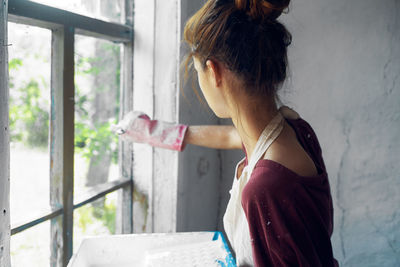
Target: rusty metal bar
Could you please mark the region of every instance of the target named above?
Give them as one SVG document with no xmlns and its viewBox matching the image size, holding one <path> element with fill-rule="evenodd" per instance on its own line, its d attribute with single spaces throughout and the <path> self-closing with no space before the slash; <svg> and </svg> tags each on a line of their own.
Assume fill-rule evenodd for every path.
<svg viewBox="0 0 400 267">
<path fill-rule="evenodd" d="M 110 182 L 100 185 L 91 188 L 78 199 L 73 206 L 74 210 L 84 205 L 92 202 L 108 194 L 116 191 L 122 188 L 130 188 L 132 185 L 132 179 L 121 179 L 114 181 Z M 51 220 L 55 218 L 60 215 L 62 215 L 64 210 L 61 208 L 53 211 L 49 213 L 45 213 L 45 214 L 36 219 L 22 224 L 11 229 L 11 235 L 13 235 L 33 227 L 39 224 L 48 220 Z"/>
<path fill-rule="evenodd" d="M 18 233 L 33 227 L 41 223 L 51 219 L 55 218 L 63 213 L 63 209 L 59 209 L 50 213 L 46 213 L 46 214 L 34 220 L 20 225 L 11 229 L 11 235 L 14 235 Z"/>
<path fill-rule="evenodd" d="M 85 193 L 80 196 L 79 197 L 75 202 L 74 206 L 74 210 L 84 205 L 94 201 L 109 194 L 122 188 L 128 188 L 132 185 L 132 180 L 128 179 L 122 179 L 114 181 L 95 186 L 91 188 Z"/>
</svg>

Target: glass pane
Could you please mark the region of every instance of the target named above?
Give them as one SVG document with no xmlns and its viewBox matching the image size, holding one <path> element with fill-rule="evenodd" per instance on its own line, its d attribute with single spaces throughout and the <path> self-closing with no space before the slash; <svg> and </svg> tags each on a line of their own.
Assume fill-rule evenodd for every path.
<svg viewBox="0 0 400 267">
<path fill-rule="evenodd" d="M 50 96 L 50 80 L 51 34 L 49 30 L 17 24 L 8 23 L 9 45 L 10 103 L 10 172 L 11 190 L 10 194 L 11 214 L 11 221 L 12 225 L 32 219 L 42 212 L 50 209 L 49 200 L 49 179 L 50 163 L 48 147 Z"/>
<path fill-rule="evenodd" d="M 11 236 L 10 246 L 11 256 L 11 266 L 50 266 L 50 221 L 47 221 L 24 231 Z"/>
<path fill-rule="evenodd" d="M 75 53 L 75 85 L 76 89 L 75 110 L 75 196 L 77 196 L 91 187 L 99 184 L 118 179 L 118 137 L 111 130 L 111 125 L 116 124 L 119 112 L 120 56 L 120 46 L 104 40 L 81 36 L 77 35 L 75 41 L 76 46 Z"/>
<path fill-rule="evenodd" d="M 121 23 L 121 17 L 123 5 L 122 6 L 123 0 L 61 0 L 31 0 L 31 1 L 62 9 L 72 12 L 102 20 L 107 21 Z"/>
<path fill-rule="evenodd" d="M 87 236 L 108 235 L 115 234 L 116 224 L 116 206 L 118 195 L 118 193 L 122 191 L 122 189 L 116 191 L 106 195 L 106 196 L 86 205 L 74 210 L 74 224 L 73 243 L 74 253 L 76 253 L 82 240 Z"/>
</svg>

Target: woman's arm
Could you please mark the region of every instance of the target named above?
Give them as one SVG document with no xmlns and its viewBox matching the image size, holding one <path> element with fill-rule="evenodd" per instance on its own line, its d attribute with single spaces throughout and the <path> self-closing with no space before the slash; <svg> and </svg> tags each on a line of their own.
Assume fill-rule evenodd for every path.
<svg viewBox="0 0 400 267">
<path fill-rule="evenodd" d="M 242 142 L 240 137 L 235 127 L 234 126 L 208 125 L 201 126 L 189 126 L 186 133 L 184 140 L 184 145 L 189 144 L 206 147 L 218 149 L 242 149 Z"/>
<path fill-rule="evenodd" d="M 219 149 L 242 149 L 242 144 L 241 139 L 235 128 L 232 126 L 206 125 L 202 126 L 190 126 L 182 124 L 167 122 L 160 120 L 152 120 L 149 116 L 142 112 L 138 111 L 131 111 L 118 124 L 113 127 L 114 131 L 118 134 L 125 140 L 138 143 L 146 143 L 153 146 L 175 150 L 182 151 L 186 144 L 190 144 Z"/>
</svg>

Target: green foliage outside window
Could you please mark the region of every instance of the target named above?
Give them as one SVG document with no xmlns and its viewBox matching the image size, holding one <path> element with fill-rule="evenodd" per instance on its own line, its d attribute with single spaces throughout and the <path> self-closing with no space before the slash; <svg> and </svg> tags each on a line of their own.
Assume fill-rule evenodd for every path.
<svg viewBox="0 0 400 267">
<path fill-rule="evenodd" d="M 114 134 L 110 134 L 110 128 L 112 124 L 116 124 L 116 120 L 112 120 L 112 121 L 104 123 L 99 123 L 92 125 L 87 124 L 80 122 L 75 122 L 75 151 L 81 154 L 85 158 L 89 160 L 93 156 L 110 154 L 114 163 L 117 163 L 118 157 L 117 145 L 118 141 L 118 137 Z"/>
<path fill-rule="evenodd" d="M 116 208 L 115 201 L 111 200 L 106 200 L 103 206 L 100 207 L 92 205 L 86 205 L 76 210 L 79 216 L 74 216 L 75 222 L 84 233 L 90 232 L 89 228 L 96 220 L 100 220 L 102 223 L 108 230 L 110 234 L 115 234 Z"/>
<path fill-rule="evenodd" d="M 93 97 L 83 93 L 76 83 L 75 100 L 76 119 L 75 122 L 75 151 L 79 153 L 88 160 L 92 160 L 93 156 L 98 156 L 97 159 L 100 160 L 101 156 L 106 155 L 111 156 L 113 163 L 117 163 L 118 157 L 118 137 L 110 131 L 111 125 L 116 124 L 117 120 L 116 118 L 119 112 L 119 90 L 117 90 L 116 98 L 113 103 L 115 106 L 115 117 L 105 122 L 93 122 L 91 116 L 93 115 L 87 104 L 93 102 Z M 103 68 L 99 63 L 103 59 L 94 57 L 78 57 L 75 66 L 75 72 L 77 76 L 94 75 L 101 75 Z M 105 51 L 109 57 L 119 57 L 120 49 L 119 47 L 112 44 L 102 44 L 101 49 Z M 116 71 L 117 75 L 114 80 L 115 82 L 115 88 L 120 88 L 120 64 L 118 60 L 117 70 Z M 94 90 L 98 92 L 103 92 L 103 88 L 99 87 Z"/>
<path fill-rule="evenodd" d="M 15 94 L 10 94 L 10 129 L 11 133 L 10 137 L 12 142 L 20 142 L 31 147 L 46 148 L 48 143 L 49 115 L 49 103 L 47 102 L 42 89 L 48 87 L 43 78 L 35 79 L 31 79 L 27 82 L 24 82 L 22 87 L 16 89 L 13 80 L 16 78 L 10 75 L 9 90 L 15 90 Z M 91 99 L 86 95 L 82 94 L 76 85 L 76 93 L 75 102 L 77 113 L 75 124 L 75 151 L 80 154 L 85 158 L 90 160 L 94 154 L 100 158 L 103 155 L 111 155 L 113 163 L 117 163 L 118 151 L 117 152 L 118 137 L 110 131 L 111 125 L 117 123 L 116 118 L 103 123 L 92 123 L 90 117 L 90 112 L 88 104 Z M 96 75 L 100 74 L 102 70 L 98 67 L 94 66 L 98 58 L 79 58 L 76 64 L 76 75 Z M 10 60 L 9 65 L 10 74 L 22 67 L 24 63 L 22 59 L 17 58 Z M 113 53 L 119 53 L 119 47 L 108 45 L 103 48 L 109 50 Z M 119 71 L 120 67 L 118 66 L 116 81 L 116 88 L 119 88 Z M 118 114 L 118 107 L 115 113 Z M 117 97 L 116 102 L 120 101 Z"/>
<path fill-rule="evenodd" d="M 43 148 L 47 147 L 48 141 L 49 118 L 48 105 L 47 101 L 42 95 L 42 88 L 47 86 L 44 79 L 34 80 L 36 79 L 31 79 L 27 82 L 23 82 L 21 87 L 15 88 L 13 81 L 14 77 L 11 77 L 10 82 L 10 90 L 15 90 L 15 94 L 10 94 L 10 120 L 11 141 L 17 142 L 21 142 L 30 147 L 36 147 Z M 12 70 L 16 70 L 23 65 L 22 59 L 12 59 L 9 64 L 10 71 Z M 18 97 L 13 97 L 13 95 L 18 95 Z"/>
<path fill-rule="evenodd" d="M 18 86 L 14 81 L 17 77 L 19 68 L 24 67 L 24 60 L 20 58 L 15 58 L 10 60 L 9 65 L 10 78 L 9 79 L 10 95 L 9 99 L 10 107 L 9 111 L 10 137 L 11 142 L 20 143 L 24 144 L 25 146 L 46 149 L 48 145 L 49 135 L 49 113 L 50 103 L 48 103 L 49 96 L 44 95 L 46 91 L 50 94 L 50 90 L 44 90 L 49 86 L 42 77 L 31 78 L 26 81 L 19 81 Z M 117 123 L 116 119 L 111 119 L 105 122 L 92 123 L 93 108 L 90 104 L 93 99 L 89 96 L 84 94 L 76 84 L 75 101 L 75 108 L 76 112 L 75 121 L 75 151 L 85 158 L 89 161 L 95 156 L 98 160 L 103 156 L 110 156 L 113 163 L 117 163 L 118 157 L 118 138 L 110 129 L 111 125 Z M 103 225 L 109 229 L 110 233 L 115 233 L 115 221 L 116 207 L 114 202 L 105 202 L 103 206 L 99 207 L 92 205 L 86 205 L 78 210 L 80 216 L 79 225 L 84 229 L 96 218 L 102 221 Z M 102 69 L 96 64 L 100 58 L 81 58 L 75 62 L 76 76 L 95 75 L 101 75 Z M 119 56 L 119 47 L 112 45 L 102 45 L 104 49 L 115 56 Z M 116 77 L 112 77 L 116 84 L 113 88 L 119 88 L 120 63 L 118 62 Z M 115 101 L 115 118 L 119 111 L 119 89 Z M 96 88 L 97 91 L 103 88 Z"/>
</svg>

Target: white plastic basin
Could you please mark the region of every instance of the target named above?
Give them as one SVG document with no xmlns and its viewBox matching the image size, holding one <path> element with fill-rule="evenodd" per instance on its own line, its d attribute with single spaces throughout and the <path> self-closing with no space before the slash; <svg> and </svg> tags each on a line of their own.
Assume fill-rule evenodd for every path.
<svg viewBox="0 0 400 267">
<path fill-rule="evenodd" d="M 138 266 L 149 267 L 155 266 L 172 267 L 200 266 L 198 267 L 223 266 L 236 266 L 235 262 L 223 236 L 221 232 L 189 232 L 186 233 L 146 234 L 117 235 L 100 237 L 91 237 L 83 240 L 76 254 L 71 258 L 68 267 L 132 267 Z"/>
</svg>

